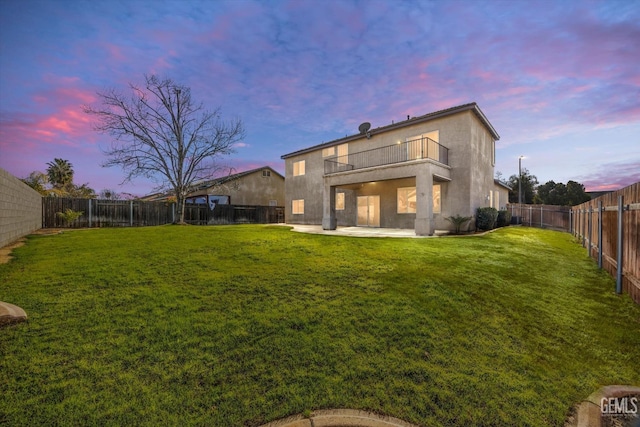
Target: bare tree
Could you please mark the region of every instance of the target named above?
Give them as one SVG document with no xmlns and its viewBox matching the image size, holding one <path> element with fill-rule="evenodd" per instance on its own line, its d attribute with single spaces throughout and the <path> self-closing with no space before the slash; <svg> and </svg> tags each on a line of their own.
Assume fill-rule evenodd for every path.
<svg viewBox="0 0 640 427">
<path fill-rule="evenodd" d="M 124 183 L 140 176 L 156 180 L 160 184 L 158 188 L 171 189 L 176 195 L 179 222 L 184 222 L 184 200 L 194 182 L 212 177 L 221 167 L 215 162 L 218 158 L 231 154 L 235 144 L 244 138 L 245 133 L 242 121 L 238 119 L 226 122 L 221 119 L 219 109 L 212 111 L 205 110 L 203 103 L 195 104 L 192 100 L 190 88 L 176 84 L 172 79 L 161 79 L 154 75 L 145 76 L 145 86 L 141 87 L 129 84 L 132 93 L 129 98 L 113 89 L 98 95 L 102 102 L 102 107 L 83 106 L 84 112 L 98 118 L 94 130 L 114 137 L 110 148 L 104 152 L 109 158 L 102 165 L 106 167 L 120 166 L 126 174 Z"/>
<path fill-rule="evenodd" d="M 99 198 L 105 200 L 120 200 L 121 198 L 121 194 L 114 190 L 112 189 L 106 188 L 102 190 L 101 190 L 99 194 L 98 195 Z"/>
</svg>

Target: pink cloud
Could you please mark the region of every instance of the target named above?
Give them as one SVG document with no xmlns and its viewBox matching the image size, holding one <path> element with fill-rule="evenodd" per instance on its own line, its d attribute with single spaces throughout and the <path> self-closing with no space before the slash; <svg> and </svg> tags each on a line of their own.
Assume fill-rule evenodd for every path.
<svg viewBox="0 0 640 427">
<path fill-rule="evenodd" d="M 38 92 L 31 96 L 33 101 L 39 105 L 39 109 L 33 109 L 28 112 L 13 112 L 5 114 L 0 131 L 2 149 L 14 151 L 19 147 L 29 147 L 30 151 L 37 150 L 42 150 L 44 145 L 75 147 L 96 141 L 96 134 L 91 130 L 90 118 L 81 111 L 81 105 L 93 102 L 96 98 L 93 93 L 79 87 L 81 80 L 75 77 L 46 75 L 45 80 L 56 82 L 57 86 L 53 86 L 52 89 Z"/>
<path fill-rule="evenodd" d="M 595 171 L 581 180 L 587 191 L 598 191 L 617 190 L 640 181 L 640 161 L 634 161 L 630 162 L 614 163 L 603 164 Z"/>
<path fill-rule="evenodd" d="M 123 62 L 127 61 L 127 54 L 123 50 L 121 46 L 110 43 L 107 43 L 102 46 L 109 54 L 109 62 Z"/>
</svg>

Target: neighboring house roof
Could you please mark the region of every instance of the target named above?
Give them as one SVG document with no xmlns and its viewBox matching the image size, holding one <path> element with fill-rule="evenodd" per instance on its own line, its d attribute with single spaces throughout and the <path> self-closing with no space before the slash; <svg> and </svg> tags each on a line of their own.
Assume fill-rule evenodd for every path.
<svg viewBox="0 0 640 427">
<path fill-rule="evenodd" d="M 194 183 L 189 191 L 192 192 L 199 191 L 208 188 L 218 186 L 231 181 L 238 179 L 256 172 L 264 170 L 268 170 L 284 179 L 284 177 L 272 168 L 267 166 L 257 168 L 234 174 L 230 175 L 209 180 L 205 180 Z"/>
<path fill-rule="evenodd" d="M 496 140 L 501 139 L 497 132 L 475 102 L 470 103 L 426 114 L 421 116 L 409 118 L 408 120 L 402 121 L 367 131 L 370 136 L 411 125 L 467 111 L 472 111 Z M 283 159 L 310 152 L 362 138 L 365 134 L 359 133 L 324 143 L 283 155 L 280 157 Z"/>
<path fill-rule="evenodd" d="M 604 195 L 615 192 L 611 190 L 607 190 L 609 191 L 595 191 L 587 192 L 585 193 L 591 197 L 591 199 L 595 199 Z"/>
<path fill-rule="evenodd" d="M 494 183 L 497 185 L 501 186 L 510 191 L 512 190 L 510 186 L 506 183 L 497 179 L 494 179 Z"/>
<path fill-rule="evenodd" d="M 204 180 L 193 183 L 188 193 L 190 194 L 204 190 L 208 188 L 215 187 L 238 179 L 251 174 L 264 170 L 269 170 L 274 174 L 284 179 L 282 175 L 269 166 L 261 167 L 229 175 L 208 180 Z M 147 201 L 163 200 L 174 195 L 172 192 L 165 192 L 163 193 L 156 193 L 145 196 L 140 200 Z"/>
</svg>

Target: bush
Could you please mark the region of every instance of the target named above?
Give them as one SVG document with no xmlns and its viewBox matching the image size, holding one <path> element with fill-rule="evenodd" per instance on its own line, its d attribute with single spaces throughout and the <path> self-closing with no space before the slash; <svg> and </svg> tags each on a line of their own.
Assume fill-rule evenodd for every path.
<svg viewBox="0 0 640 427">
<path fill-rule="evenodd" d="M 511 219 L 512 215 L 510 211 L 506 210 L 500 210 L 498 213 L 497 222 L 497 226 L 499 227 L 503 227 L 511 224 Z"/>
<path fill-rule="evenodd" d="M 490 207 L 485 207 L 483 208 L 478 208 L 476 214 L 476 228 L 482 230 L 490 230 L 495 228 L 498 215 L 498 211 L 494 208 Z"/>
<path fill-rule="evenodd" d="M 454 216 L 444 218 L 454 225 L 454 234 L 460 234 L 461 227 L 467 222 L 473 218 L 471 217 L 466 217 L 458 215 Z"/>
<path fill-rule="evenodd" d="M 65 212 L 57 212 L 56 215 L 67 224 L 69 225 L 72 223 L 81 216 L 83 215 L 83 211 L 74 211 L 71 209 L 66 209 Z"/>
</svg>

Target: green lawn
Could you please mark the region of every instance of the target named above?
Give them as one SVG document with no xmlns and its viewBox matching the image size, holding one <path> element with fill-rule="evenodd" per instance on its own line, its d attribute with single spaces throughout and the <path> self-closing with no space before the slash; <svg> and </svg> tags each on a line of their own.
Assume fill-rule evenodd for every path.
<svg viewBox="0 0 640 427">
<path fill-rule="evenodd" d="M 253 426 L 293 414 L 324 408 L 350 408 L 371 410 L 427 426 L 562 425 L 570 407 L 604 384 L 640 384 L 640 308 L 626 296 L 616 296 L 614 282 L 592 262 L 569 234 L 526 228 L 505 228 L 481 237 L 422 239 L 370 239 L 298 234 L 278 226 L 166 226 L 145 228 L 66 231 L 58 236 L 31 236 L 9 264 L 0 265 L 0 300 L 22 306 L 30 316 L 28 322 L 0 329 L 0 425 L 186 425 Z"/>
</svg>

